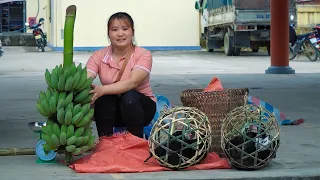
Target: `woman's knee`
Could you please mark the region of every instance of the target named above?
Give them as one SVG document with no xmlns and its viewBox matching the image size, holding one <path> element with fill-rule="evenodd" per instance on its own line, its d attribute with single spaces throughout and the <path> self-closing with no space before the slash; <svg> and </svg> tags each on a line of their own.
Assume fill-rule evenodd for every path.
<svg viewBox="0 0 320 180">
<path fill-rule="evenodd" d="M 142 126 L 146 125 L 150 123 L 154 116 L 156 107 L 155 102 L 151 99 L 149 97 L 145 96 L 139 92 L 135 91 L 129 91 L 122 95 L 121 100 L 121 107 L 120 105 L 121 111 L 121 115 L 123 119 L 123 122 L 127 125 L 133 125 Z"/>
<path fill-rule="evenodd" d="M 132 90 L 121 95 L 120 105 L 121 115 L 123 119 L 123 123 L 128 126 L 128 125 L 139 124 L 143 124 L 144 118 L 144 110 L 141 103 L 140 102 L 140 98 L 141 94 L 139 94 L 139 92 Z"/>
<path fill-rule="evenodd" d="M 132 106 L 133 105 L 137 105 L 141 103 L 139 103 L 140 95 L 141 95 L 138 91 L 134 90 L 131 90 L 126 92 L 121 95 L 121 102 L 120 102 L 122 107 Z"/>
<path fill-rule="evenodd" d="M 112 103 L 113 102 L 115 102 L 117 97 L 113 95 L 104 95 L 102 96 L 97 99 L 96 99 L 95 103 L 95 107 L 96 105 L 100 106 Z"/>
<path fill-rule="evenodd" d="M 116 111 L 117 101 L 118 101 L 117 96 L 109 95 L 105 95 L 100 97 L 96 100 L 94 105 L 95 111 L 96 114 L 105 113 L 111 113 Z"/>
</svg>

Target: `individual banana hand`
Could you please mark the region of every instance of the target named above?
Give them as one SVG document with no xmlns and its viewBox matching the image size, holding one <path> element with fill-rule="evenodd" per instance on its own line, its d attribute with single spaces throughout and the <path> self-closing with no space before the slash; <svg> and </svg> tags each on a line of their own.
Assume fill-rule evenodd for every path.
<svg viewBox="0 0 320 180">
<path fill-rule="evenodd" d="M 53 69 L 51 73 L 47 68 L 45 71 L 45 80 L 47 84 L 50 88 L 55 89 L 61 91 L 71 92 L 72 91 L 81 91 L 85 89 L 90 88 L 93 80 L 92 79 L 87 77 L 87 69 L 86 67 L 82 68 L 81 62 L 77 67 L 74 62 L 72 65 L 67 67 L 63 67 L 62 65 L 57 66 Z"/>
</svg>

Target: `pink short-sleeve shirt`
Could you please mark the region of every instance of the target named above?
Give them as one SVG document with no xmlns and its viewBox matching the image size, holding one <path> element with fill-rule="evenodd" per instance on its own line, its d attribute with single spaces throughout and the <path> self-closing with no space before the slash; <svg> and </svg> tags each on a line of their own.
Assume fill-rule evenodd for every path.
<svg viewBox="0 0 320 180">
<path fill-rule="evenodd" d="M 118 64 L 112 60 L 112 50 L 111 45 L 107 47 L 102 49 L 94 52 L 92 56 L 89 59 L 86 65 L 88 71 L 92 73 L 96 76 L 99 75 L 100 80 L 102 85 L 108 85 L 114 83 L 123 64 L 124 60 L 121 60 Z M 152 56 L 151 52 L 143 48 L 135 46 L 134 51 L 126 67 L 120 80 L 126 80 L 130 78 L 131 72 L 134 68 L 139 68 L 144 70 L 149 73 L 149 76 L 142 82 L 140 84 L 136 89 L 136 90 L 145 95 L 149 97 L 155 101 L 155 97 L 154 97 L 150 83 L 150 75 L 152 67 Z"/>
</svg>

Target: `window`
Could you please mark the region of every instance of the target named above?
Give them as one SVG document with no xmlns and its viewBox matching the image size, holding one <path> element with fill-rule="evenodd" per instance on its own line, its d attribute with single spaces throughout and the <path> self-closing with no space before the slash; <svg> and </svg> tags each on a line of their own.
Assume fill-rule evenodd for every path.
<svg viewBox="0 0 320 180">
<path fill-rule="evenodd" d="M 1 27 L 0 31 L 3 32 L 24 32 L 24 17 L 25 19 L 24 12 L 24 1 L 14 1 L 16 2 L 12 2 L 4 3 L 0 4 Z"/>
</svg>

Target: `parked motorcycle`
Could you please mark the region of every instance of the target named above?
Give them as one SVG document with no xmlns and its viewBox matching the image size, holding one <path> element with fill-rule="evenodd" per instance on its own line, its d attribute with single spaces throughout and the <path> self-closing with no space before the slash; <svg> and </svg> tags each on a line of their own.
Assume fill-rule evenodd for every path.
<svg viewBox="0 0 320 180">
<path fill-rule="evenodd" d="M 34 30 L 33 31 L 32 33 L 36 41 L 36 44 L 37 48 L 42 50 L 42 52 L 45 52 L 45 48 L 47 45 L 47 39 L 42 30 L 40 27 L 40 26 L 44 24 L 44 19 L 42 18 L 40 18 L 38 23 L 35 24 L 31 26 L 30 27 L 29 23 L 25 23 L 26 27 Z"/>
<path fill-rule="evenodd" d="M 2 45 L 1 36 L 2 38 L 2 33 L 0 31 L 0 57 L 3 56 L 4 52 Z"/>
<path fill-rule="evenodd" d="M 291 24 L 289 27 L 289 59 L 292 60 L 296 58 L 296 56 L 304 55 L 312 62 L 317 61 L 317 60 L 319 56 L 318 49 L 316 48 L 314 44 L 318 42 L 316 36 L 317 32 L 310 32 L 305 34 L 297 35 L 294 26 L 295 28 L 295 24 Z"/>
<path fill-rule="evenodd" d="M 3 56 L 4 52 L 3 48 L 2 47 L 2 42 L 0 38 L 0 57 Z M 1 38 L 1 34 L 0 36 Z"/>
<path fill-rule="evenodd" d="M 318 39 L 317 37 L 317 42 L 315 46 L 318 50 L 319 54 L 320 53 L 320 36 Z M 319 55 L 319 56 L 320 56 L 320 55 Z"/>
<path fill-rule="evenodd" d="M 317 24 L 313 29 L 317 32 L 315 36 L 317 38 L 317 42 L 313 44 L 316 46 L 315 47 L 319 50 L 318 51 L 320 57 L 320 24 Z"/>
</svg>

